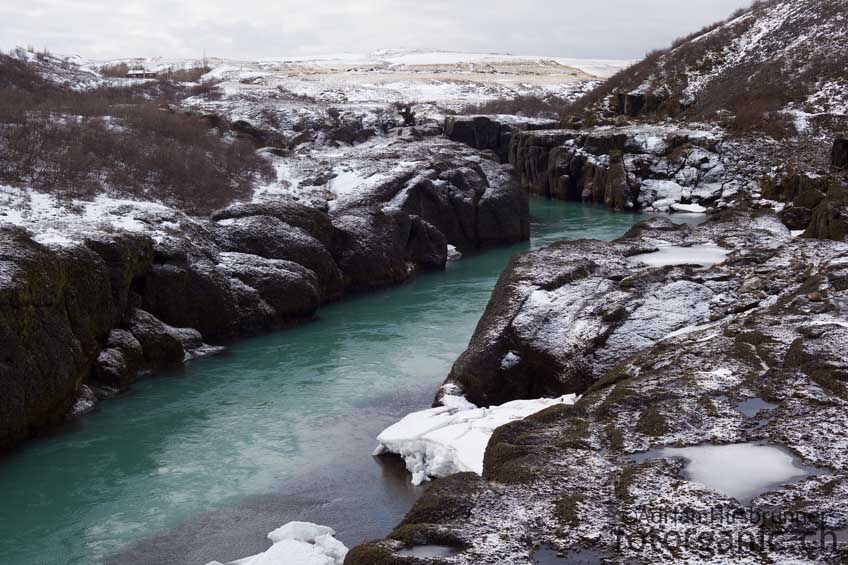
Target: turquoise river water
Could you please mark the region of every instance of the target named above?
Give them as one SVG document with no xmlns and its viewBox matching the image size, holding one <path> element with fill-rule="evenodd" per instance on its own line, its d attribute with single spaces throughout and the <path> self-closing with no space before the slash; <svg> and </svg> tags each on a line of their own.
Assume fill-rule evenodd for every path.
<svg viewBox="0 0 848 565">
<path fill-rule="evenodd" d="M 405 414 L 429 406 L 436 389 L 467 344 L 498 277 L 511 255 L 561 239 L 618 237 L 642 217 L 583 205 L 532 199 L 532 242 L 469 257 L 448 267 L 447 272 L 427 274 L 406 285 L 370 295 L 348 299 L 320 310 L 317 321 L 274 334 L 240 342 L 221 355 L 194 361 L 180 371 L 142 380 L 128 394 L 102 404 L 97 411 L 51 436 L 32 442 L 0 463 L 0 563 L 9 565 L 118 563 L 125 564 L 199 564 L 238 558 L 267 549 L 266 533 L 294 518 L 333 526 L 348 546 L 389 533 L 420 494 L 397 462 L 371 458 L 377 434 Z"/>
</svg>

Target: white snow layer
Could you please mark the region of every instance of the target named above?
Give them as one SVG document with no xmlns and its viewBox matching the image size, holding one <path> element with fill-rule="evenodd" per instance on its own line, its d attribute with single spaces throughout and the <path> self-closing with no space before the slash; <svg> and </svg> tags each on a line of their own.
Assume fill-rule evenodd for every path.
<svg viewBox="0 0 848 565">
<path fill-rule="evenodd" d="M 412 476 L 412 484 L 419 485 L 433 477 L 438 478 L 461 472 L 474 472 L 482 475 L 484 454 L 488 443 L 495 429 L 516 420 L 520 420 L 555 405 L 572 404 L 577 400 L 577 395 L 568 395 L 559 398 L 515 401 L 489 408 L 479 408 L 460 396 L 444 396 L 445 406 L 420 411 L 408 415 L 399 422 L 383 431 L 378 437 L 379 444 L 374 455 L 393 453 L 402 457 Z"/>
<path fill-rule="evenodd" d="M 633 262 L 639 262 L 654 267 L 681 265 L 698 265 L 704 267 L 709 267 L 724 261 L 731 251 L 715 245 L 694 245 L 689 247 L 673 246 L 661 247 L 655 252 L 635 255 L 627 259 Z"/>
<path fill-rule="evenodd" d="M 231 562 L 227 565 L 342 565 L 348 550 L 346 546 L 334 538 L 335 531 L 328 527 L 305 522 L 291 522 L 268 534 L 268 537 L 274 544 L 265 552 Z M 221 565 L 220 562 L 214 561 L 206 565 Z"/>
</svg>

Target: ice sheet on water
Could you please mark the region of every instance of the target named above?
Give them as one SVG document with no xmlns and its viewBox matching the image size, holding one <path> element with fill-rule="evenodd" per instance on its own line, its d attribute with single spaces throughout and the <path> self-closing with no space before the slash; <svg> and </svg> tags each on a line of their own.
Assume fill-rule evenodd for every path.
<svg viewBox="0 0 848 565">
<path fill-rule="evenodd" d="M 573 404 L 577 398 L 574 394 L 553 399 L 522 400 L 488 408 L 478 408 L 463 397 L 450 395 L 443 398 L 444 406 L 412 413 L 378 435 L 378 447 L 374 455 L 393 453 L 402 456 L 411 475 L 413 484 L 419 485 L 433 477 L 442 477 L 461 472 L 474 472 L 482 475 L 483 460 L 487 444 L 495 429 L 515 420 L 519 420 L 557 404 Z"/>
<path fill-rule="evenodd" d="M 306 522 L 291 522 L 268 534 L 268 537 L 274 544 L 265 552 L 231 562 L 227 565 L 342 565 L 348 550 L 342 543 L 334 538 L 335 532 L 332 528 Z M 216 560 L 206 565 L 221 565 Z"/>
</svg>

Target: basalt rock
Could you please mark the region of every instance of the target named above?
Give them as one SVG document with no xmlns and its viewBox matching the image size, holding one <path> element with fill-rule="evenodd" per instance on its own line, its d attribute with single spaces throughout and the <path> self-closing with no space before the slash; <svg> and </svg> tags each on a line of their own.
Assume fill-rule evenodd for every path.
<svg viewBox="0 0 848 565">
<path fill-rule="evenodd" d="M 836 138 L 834 142 L 832 150 L 831 159 L 832 166 L 836 169 L 848 169 L 848 138 Z"/>
<path fill-rule="evenodd" d="M 789 232 L 773 215 L 757 216 L 758 229 L 749 228 L 750 220 L 741 214 L 728 214 L 696 230 L 660 218 L 639 224 L 617 241 L 610 243 L 586 240 L 563 242 L 514 258 L 503 273 L 467 349 L 456 362 L 444 384 L 458 386 L 471 402 L 485 407 L 514 400 L 584 392 L 621 359 L 686 326 L 706 322 L 714 312 L 712 305 L 721 299 L 716 284 L 693 275 L 689 267 L 681 266 L 653 272 L 646 278 L 640 262 L 627 259 L 633 254 L 655 252 L 657 243 L 684 247 L 719 240 L 729 248 L 755 245 L 764 239 L 788 240 Z"/>
<path fill-rule="evenodd" d="M 257 216 L 273 217 L 289 225 L 303 230 L 328 248 L 332 245 L 335 234 L 334 228 L 326 211 L 290 200 L 255 203 L 238 203 L 212 214 L 211 219 L 215 221 L 246 218 Z"/>
<path fill-rule="evenodd" d="M 314 272 L 299 264 L 283 260 L 269 260 L 258 256 L 239 253 L 222 253 L 217 270 L 228 277 L 239 315 L 239 323 L 240 331 L 245 334 L 252 334 L 270 330 L 291 323 L 312 318 L 322 301 L 322 291 L 319 278 Z"/>
<path fill-rule="evenodd" d="M 219 221 L 216 226 L 216 233 L 220 248 L 227 251 L 256 255 L 269 259 L 286 260 L 300 264 L 317 274 L 322 287 L 324 299 L 330 301 L 339 298 L 344 290 L 342 274 L 329 251 L 321 242 L 302 229 L 288 224 L 274 217 L 268 216 L 247 216 L 247 217 Z"/>
<path fill-rule="evenodd" d="M 617 93 L 611 97 L 611 107 L 615 113 L 631 117 L 637 117 L 641 115 L 653 113 L 660 109 L 665 101 L 663 97 L 651 94 L 635 93 Z"/>
<path fill-rule="evenodd" d="M 408 245 L 410 238 L 412 222 L 408 214 L 400 211 L 359 209 L 347 211 L 333 218 L 334 224 L 341 234 L 333 254 L 344 275 L 346 288 L 356 292 L 400 283 L 408 280 L 414 272 L 409 262 L 410 256 Z"/>
<path fill-rule="evenodd" d="M 72 403 L 74 395 L 95 359 L 111 327 L 114 312 L 109 268 L 97 254 L 83 247 L 52 251 L 34 242 L 22 230 L 4 229 L 0 231 L 0 387 L 0 449 L 7 449 L 24 438 L 60 421 Z"/>
<path fill-rule="evenodd" d="M 682 129 L 670 126 L 633 126 L 629 127 L 518 132 L 513 137 L 508 156 L 524 189 L 531 193 L 555 199 L 594 202 L 615 209 L 646 209 L 658 211 L 689 210 L 711 205 L 724 198 L 731 198 L 737 189 L 726 183 L 727 167 L 717 149 L 721 136 L 713 132 Z"/>
<path fill-rule="evenodd" d="M 105 349 L 100 352 L 95 364 L 92 377 L 95 383 L 104 386 L 108 386 L 118 389 L 122 389 L 128 386 L 134 379 L 139 371 L 144 365 L 144 350 L 138 339 L 129 331 L 121 329 L 114 329 L 109 335 Z"/>
<path fill-rule="evenodd" d="M 808 228 L 804 233 L 804 237 L 842 241 L 848 236 L 848 186 L 833 186 L 828 193 L 827 197 L 818 204 L 812 213 L 812 218 Z"/>
<path fill-rule="evenodd" d="M 158 368 L 179 364 L 184 360 L 185 350 L 179 335 L 175 329 L 165 324 L 150 313 L 138 309 L 133 312 L 128 322 L 128 328 L 130 332 L 141 345 L 144 359 L 148 366 Z"/>
<path fill-rule="evenodd" d="M 643 223 L 615 243 L 566 243 L 516 259 L 501 280 L 471 346 L 499 341 L 496 311 L 505 314 L 503 328 L 513 324 L 509 305 L 520 304 L 513 319 L 528 318 L 528 307 L 545 315 L 535 317 L 539 331 L 519 345 L 537 352 L 554 352 L 579 346 L 591 331 L 597 315 L 568 315 L 577 311 L 567 300 L 558 305 L 546 294 L 621 270 L 632 270 L 603 301 L 614 302 L 619 292 L 630 294 L 624 310 L 605 320 L 618 326 L 604 341 L 591 344 L 594 355 L 577 355 L 597 377 L 574 406 L 557 406 L 495 430 L 486 450 L 482 478 L 452 495 L 434 486 L 423 495 L 405 521 L 414 527 L 350 550 L 354 558 L 366 549 L 391 562 L 417 533 L 436 532 L 458 550 L 450 562 L 465 564 L 505 562 L 532 565 L 534 553 L 542 544 L 569 557 L 573 551 L 618 562 L 704 561 L 703 546 L 667 545 L 661 541 L 695 534 L 740 536 L 751 523 L 652 522 L 653 512 L 705 511 L 723 508 L 726 516 L 753 508 L 761 513 L 789 508 L 803 518 L 771 526 L 770 560 L 791 561 L 806 550 L 798 540 L 824 518 L 827 530 L 841 531 L 848 526 L 848 514 L 839 501 L 847 492 L 848 364 L 843 353 L 848 315 L 846 305 L 848 243 L 793 238 L 772 214 L 732 211 L 696 228 L 672 226 L 666 219 Z M 750 491 L 750 501 L 688 478 L 685 461 L 661 448 L 751 445 L 779 447 L 816 473 Z M 705 269 L 680 266 L 647 267 L 636 262 L 621 263 L 621 256 L 665 243 L 685 244 L 718 239 L 735 250 L 724 263 Z M 690 309 L 680 305 L 670 291 L 689 287 L 678 298 L 699 286 L 715 294 L 706 303 L 706 317 L 669 332 Z M 845 560 L 845 547 L 829 543 L 816 552 L 815 560 L 837 563 Z M 567 269 L 558 259 L 569 244 L 584 253 L 585 263 Z M 639 545 L 641 532 L 656 532 L 659 544 Z M 569 365 L 547 374 L 555 379 L 569 374 Z M 743 407 L 753 402 L 763 406 L 755 415 Z M 502 378 L 501 385 L 514 394 L 515 383 Z M 520 367 L 517 353 L 505 365 Z M 561 331 L 552 334 L 553 321 L 560 323 Z M 533 370 L 524 379 L 539 379 Z"/>
<path fill-rule="evenodd" d="M 444 132 L 445 136 L 452 140 L 465 144 L 477 149 L 494 151 L 503 164 L 509 161 L 509 148 L 514 133 L 518 131 L 525 131 L 549 129 L 555 129 L 559 123 L 555 120 L 548 120 L 510 116 L 449 116 L 445 121 Z"/>
<path fill-rule="evenodd" d="M 216 267 L 216 259 L 192 254 L 183 258 L 154 263 L 139 285 L 142 307 L 171 326 L 196 328 L 207 339 L 217 343 L 229 341 L 239 335 L 241 317 L 232 291 L 230 279 Z"/>
</svg>

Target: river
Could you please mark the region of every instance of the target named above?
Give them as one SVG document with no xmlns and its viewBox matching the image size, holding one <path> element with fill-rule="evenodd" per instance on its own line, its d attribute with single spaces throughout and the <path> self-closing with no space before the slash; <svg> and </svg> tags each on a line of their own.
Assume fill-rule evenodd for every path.
<svg viewBox="0 0 848 565">
<path fill-rule="evenodd" d="M 119 563 L 124 564 L 203 564 L 214 559 L 226 561 L 267 549 L 266 533 L 292 519 L 312 521 L 335 527 L 341 540 L 351 547 L 367 538 L 383 537 L 396 525 L 423 489 L 412 487 L 402 467 L 371 458 L 377 433 L 406 414 L 429 406 L 436 389 L 467 344 L 501 271 L 512 254 L 562 239 L 618 237 L 642 217 L 634 214 L 615 214 L 601 207 L 532 199 L 532 241 L 526 244 L 493 250 L 449 265 L 446 272 L 426 274 L 407 285 L 343 301 L 323 308 L 315 322 L 235 344 L 227 353 L 191 362 L 182 370 L 143 379 L 127 394 L 101 404 L 96 412 L 47 437 L 32 442 L 0 463 L 0 562 L 8 565 Z"/>
</svg>

